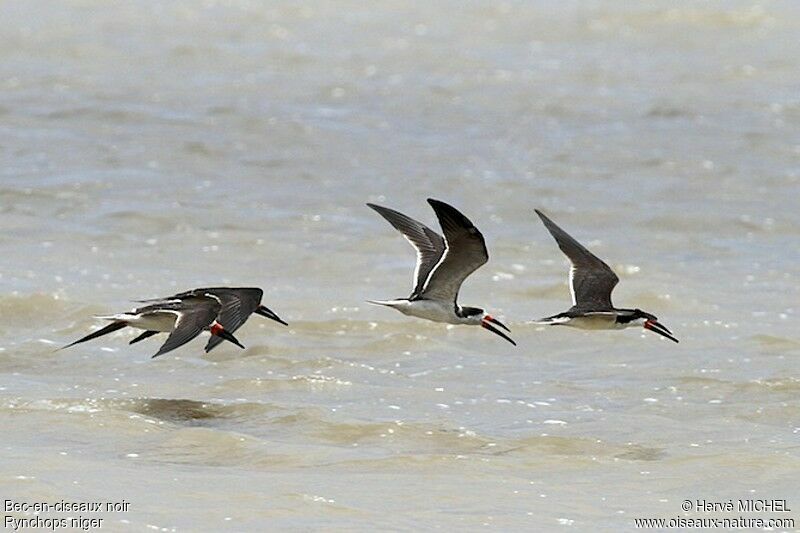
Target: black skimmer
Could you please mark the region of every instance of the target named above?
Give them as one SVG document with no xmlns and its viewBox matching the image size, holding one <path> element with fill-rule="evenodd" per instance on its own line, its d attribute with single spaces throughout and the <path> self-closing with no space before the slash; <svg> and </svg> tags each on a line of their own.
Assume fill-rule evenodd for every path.
<svg viewBox="0 0 800 533">
<path fill-rule="evenodd" d="M 288 327 L 288 324 L 275 313 L 261 303 L 263 292 L 261 288 L 245 287 L 212 287 L 210 288 L 200 288 L 187 291 L 162 299 L 139 301 L 143 303 L 167 300 L 177 300 L 194 296 L 207 296 L 217 299 L 222 307 L 216 320 L 223 326 L 224 330 L 232 334 L 244 324 L 252 313 L 267 317 Z M 219 336 L 212 335 L 205 346 L 205 352 L 208 353 L 225 339 Z M 157 333 L 156 331 L 146 331 L 131 341 L 130 345 Z"/>
<path fill-rule="evenodd" d="M 388 208 L 368 203 L 369 207 L 378 212 L 410 242 L 417 252 L 413 291 L 408 298 L 380 301 L 369 300 L 369 303 L 391 307 L 406 315 L 413 316 L 437 322 L 466 325 L 478 325 L 500 336 L 512 344 L 517 345 L 511 338 L 492 325 L 494 324 L 510 332 L 506 326 L 480 308 L 459 306 L 457 302 L 458 292 L 464 280 L 472 273 L 488 261 L 488 254 L 483 236 L 470 220 L 452 206 L 434 199 L 427 199 L 435 212 L 444 233 L 444 238 L 423 224 L 403 214 Z"/>
<path fill-rule="evenodd" d="M 617 309 L 612 305 L 611 294 L 619 279 L 608 265 L 589 251 L 537 209 L 536 212 L 563 252 L 569 259 L 571 263 L 569 282 L 573 305 L 568 311 L 533 322 L 538 324 L 563 325 L 586 329 L 622 329 L 630 327 L 641 326 L 675 342 L 679 342 L 668 328 L 658 322 L 657 317 L 639 309 Z"/>
<path fill-rule="evenodd" d="M 169 299 L 161 300 L 129 312 L 105 316 L 98 316 L 97 318 L 113 321 L 109 325 L 63 347 L 66 348 L 93 339 L 129 326 L 146 331 L 131 342 L 135 342 L 160 332 L 170 332 L 169 337 L 153 357 L 157 357 L 177 348 L 195 338 L 204 330 L 210 331 L 212 335 L 233 343 L 242 348 L 245 347 L 228 331 L 217 320 L 223 307 L 218 298 L 197 294 L 178 299 Z"/>
</svg>

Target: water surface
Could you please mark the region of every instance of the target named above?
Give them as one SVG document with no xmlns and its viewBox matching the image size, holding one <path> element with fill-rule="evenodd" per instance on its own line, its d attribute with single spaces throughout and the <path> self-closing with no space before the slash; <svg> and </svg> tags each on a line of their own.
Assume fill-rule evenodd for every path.
<svg viewBox="0 0 800 533">
<path fill-rule="evenodd" d="M 105 515 L 108 530 L 232 531 L 273 529 L 632 530 L 634 517 L 678 517 L 683 499 L 782 498 L 800 508 L 798 441 L 800 430 L 797 315 L 800 292 L 800 110 L 797 44 L 800 10 L 794 2 L 453 2 L 209 2 L 11 1 L 0 4 L 0 414 L 3 426 L 0 496 L 21 501 L 130 501 L 130 512 Z M 461 303 L 484 307 L 512 327 L 517 349 L 479 328 L 452 327 L 412 319 L 364 301 L 408 295 L 413 252 L 399 235 L 363 203 L 379 202 L 434 225 L 426 197 L 446 200 L 466 212 L 487 238 L 491 260 L 463 286 Z M 158 338 L 128 346 L 136 332 L 124 331 L 61 352 L 54 349 L 98 327 L 91 315 L 126 310 L 137 299 L 219 284 L 263 286 L 267 305 L 292 324 L 288 329 L 256 316 L 237 334 L 247 350 L 225 345 L 204 356 L 202 339 L 154 361 Z M 679 345 L 639 331 L 591 332 L 531 326 L 526 321 L 567 309 L 566 261 L 532 211 L 537 206 L 608 262 L 621 276 L 615 303 L 651 311 L 682 340 Z"/>
</svg>

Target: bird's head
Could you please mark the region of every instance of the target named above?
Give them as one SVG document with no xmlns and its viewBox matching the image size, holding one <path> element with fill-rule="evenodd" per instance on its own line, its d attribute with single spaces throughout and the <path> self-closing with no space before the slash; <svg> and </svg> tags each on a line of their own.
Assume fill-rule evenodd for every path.
<svg viewBox="0 0 800 533">
<path fill-rule="evenodd" d="M 504 324 L 483 310 L 483 309 L 471 307 L 462 307 L 460 310 L 460 314 L 465 318 L 468 324 L 478 325 L 496 334 L 516 346 L 516 342 L 495 326 L 498 326 L 508 332 L 511 332 Z"/>
<path fill-rule="evenodd" d="M 245 348 L 237 339 L 218 322 L 215 320 L 209 328 L 212 335 L 218 336 L 225 340 L 229 341 L 243 349 Z"/>
<path fill-rule="evenodd" d="M 656 316 L 638 309 L 633 309 L 631 322 L 642 325 L 643 328 L 651 331 L 669 339 L 676 343 L 680 342 L 672 334 L 672 332 L 665 326 L 659 322 Z"/>
</svg>

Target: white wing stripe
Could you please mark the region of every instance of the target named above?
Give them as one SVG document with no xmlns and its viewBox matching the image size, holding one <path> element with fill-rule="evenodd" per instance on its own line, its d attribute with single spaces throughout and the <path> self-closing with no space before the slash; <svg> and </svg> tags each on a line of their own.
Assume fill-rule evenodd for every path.
<svg viewBox="0 0 800 533">
<path fill-rule="evenodd" d="M 413 275 L 413 283 L 412 290 L 418 286 L 419 282 L 419 274 L 423 260 L 423 254 L 421 249 L 416 245 L 414 241 L 407 236 L 408 235 L 403 234 L 403 236 L 412 246 L 416 251 L 416 263 Z"/>
<path fill-rule="evenodd" d="M 425 284 L 420 292 L 425 292 L 429 289 L 429 285 L 432 278 L 434 274 L 446 259 L 448 255 L 449 250 L 449 246 L 446 240 L 445 243 L 445 248 L 444 252 L 439 260 L 433 268 L 432 268 L 425 281 Z"/>
<path fill-rule="evenodd" d="M 573 306 L 577 304 L 577 302 L 574 284 L 575 272 L 576 270 L 574 265 L 571 265 L 569 273 L 569 277 L 568 279 L 569 285 L 572 301 Z"/>
</svg>

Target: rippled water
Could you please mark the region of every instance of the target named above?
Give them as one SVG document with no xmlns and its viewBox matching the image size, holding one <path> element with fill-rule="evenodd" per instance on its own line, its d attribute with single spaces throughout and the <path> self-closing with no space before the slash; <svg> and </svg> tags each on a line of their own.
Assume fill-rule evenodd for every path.
<svg viewBox="0 0 800 533">
<path fill-rule="evenodd" d="M 108 529 L 137 531 L 148 525 L 169 530 L 342 529 L 633 529 L 633 517 L 678 517 L 683 499 L 781 498 L 800 508 L 800 402 L 798 314 L 800 267 L 800 65 L 796 49 L 800 10 L 794 2 L 435 2 L 316 2 L 30 2 L 12 0 L 0 4 L 0 419 L 3 425 L 0 496 L 21 501 L 130 501 L 130 512 L 106 515 Z M 363 203 L 381 202 L 432 225 L 429 195 L 459 206 L 485 234 L 492 259 L 463 286 L 461 303 L 484 307 L 511 326 L 518 349 L 480 329 L 428 323 L 365 304 L 365 300 L 407 296 L 413 252 L 398 234 Z M 266 304 L 291 323 L 289 329 L 255 316 L 237 335 L 248 349 L 223 346 L 205 356 L 201 339 L 154 361 L 157 338 L 128 347 L 134 332 L 125 331 L 63 351 L 54 350 L 97 327 L 92 315 L 127 310 L 132 300 L 219 284 L 262 286 Z M 677 345 L 640 331 L 590 332 L 532 326 L 525 321 L 567 309 L 566 261 L 531 210 L 539 206 L 612 265 L 622 278 L 614 301 L 655 313 L 682 341 Z"/>
</svg>

